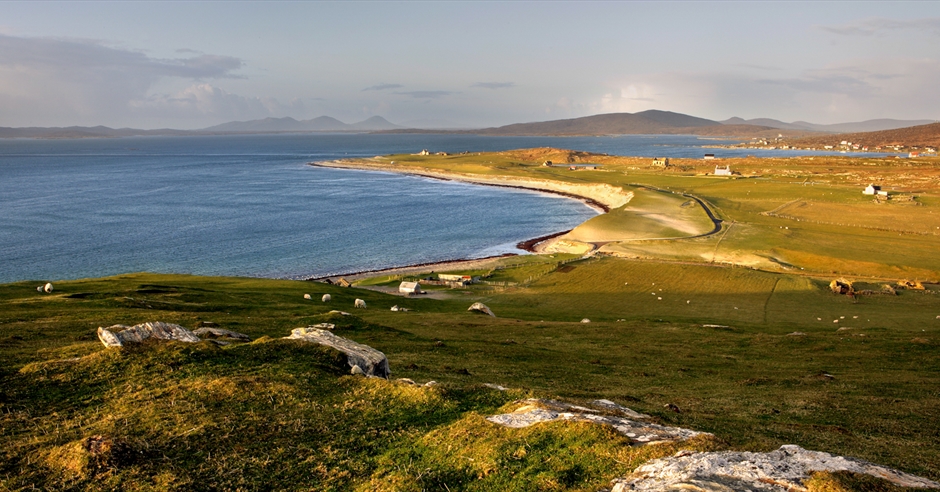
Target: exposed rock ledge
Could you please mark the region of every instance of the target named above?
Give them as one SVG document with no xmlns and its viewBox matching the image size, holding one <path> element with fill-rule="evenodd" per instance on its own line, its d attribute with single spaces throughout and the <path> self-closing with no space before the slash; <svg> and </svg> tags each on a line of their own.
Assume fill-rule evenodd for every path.
<svg viewBox="0 0 940 492">
<path fill-rule="evenodd" d="M 434 171 L 422 168 L 412 167 L 395 166 L 379 161 L 358 160 L 356 161 L 340 161 L 316 162 L 317 166 L 353 169 L 363 169 L 399 173 L 478 184 L 522 188 L 556 193 L 588 199 L 609 209 L 617 208 L 627 204 L 633 198 L 633 193 L 618 187 L 606 184 L 590 184 L 570 183 L 561 181 L 508 176 L 491 176 L 450 172 Z"/>
<path fill-rule="evenodd" d="M 598 400 L 591 403 L 592 408 L 574 405 L 552 400 L 530 399 L 520 402 L 524 404 L 511 413 L 487 417 L 488 421 L 511 428 L 527 427 L 537 423 L 562 420 L 585 421 L 609 426 L 635 443 L 643 444 L 684 440 L 704 433 L 687 429 L 663 426 L 641 421 L 650 417 L 606 400 Z"/>
<path fill-rule="evenodd" d="M 785 445 L 774 451 L 766 453 L 738 452 L 729 451 L 697 453 L 684 451 L 670 458 L 654 460 L 637 468 L 632 476 L 614 480 L 611 492 L 692 490 L 699 491 L 737 491 L 742 490 L 776 492 L 794 492 L 807 490 L 804 483 L 815 471 L 845 471 L 876 476 L 903 487 L 940 488 L 940 483 L 857 459 L 837 456 L 822 452 L 810 451 L 794 445 Z"/>
</svg>

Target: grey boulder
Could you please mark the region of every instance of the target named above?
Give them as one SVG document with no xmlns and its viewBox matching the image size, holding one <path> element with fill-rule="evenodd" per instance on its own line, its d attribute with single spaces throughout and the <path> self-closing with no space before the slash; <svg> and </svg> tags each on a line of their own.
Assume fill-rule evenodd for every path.
<svg viewBox="0 0 940 492">
<path fill-rule="evenodd" d="M 311 326 L 293 329 L 291 335 L 284 338 L 295 339 L 327 346 L 335 349 L 346 355 L 349 366 L 353 371 L 357 366 L 365 375 L 379 377 L 388 379 L 390 373 L 388 361 L 385 354 L 373 348 L 336 335 L 329 331 Z M 354 374 L 360 372 L 355 370 Z"/>
<path fill-rule="evenodd" d="M 172 340 L 191 343 L 199 342 L 200 338 L 190 331 L 179 325 L 157 321 L 143 323 L 129 327 L 125 325 L 114 325 L 107 327 L 99 327 L 97 333 L 100 341 L 107 347 L 121 347 L 128 344 L 140 343 L 147 339 L 152 338 L 163 340 Z"/>
</svg>

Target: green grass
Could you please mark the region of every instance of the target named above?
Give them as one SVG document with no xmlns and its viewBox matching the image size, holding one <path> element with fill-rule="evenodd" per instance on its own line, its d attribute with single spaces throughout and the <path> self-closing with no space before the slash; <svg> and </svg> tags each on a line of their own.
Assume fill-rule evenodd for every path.
<svg viewBox="0 0 940 492">
<path fill-rule="evenodd" d="M 607 258 L 570 263 L 524 286 L 495 292 L 479 285 L 451 300 L 413 299 L 305 282 L 142 274 L 58 283 L 54 295 L 39 295 L 31 282 L 0 286 L 0 425 L 0 484 L 6 488 L 174 490 L 279 488 L 338 490 L 596 490 L 649 458 L 673 454 L 675 446 L 633 448 L 605 429 L 565 422 L 510 431 L 481 420 L 525 396 L 552 396 L 576 401 L 608 398 L 654 416 L 658 422 L 712 432 L 718 437 L 686 445 L 696 449 L 770 450 L 787 443 L 862 458 L 935 479 L 940 478 L 940 392 L 936 294 L 905 291 L 896 297 L 864 297 L 857 302 L 829 293 L 823 280 L 738 269 L 688 266 Z M 94 339 L 97 326 L 150 320 L 177 322 L 190 327 L 204 320 L 254 336 L 258 341 L 231 346 L 158 344 L 127 350 L 106 350 Z M 432 389 L 347 376 L 344 361 L 335 352 L 281 339 L 292 328 L 325 321 L 337 323 L 337 333 L 386 352 L 395 376 L 442 383 Z M 93 457 L 81 447 L 93 435 L 107 438 L 112 450 Z M 465 311 L 473 300 L 484 300 L 500 318 L 490 318 Z M 357 296 L 370 304 L 350 317 L 326 314 L 331 309 L 349 310 Z M 849 484 L 845 490 L 862 490 L 850 476 L 824 482 Z M 496 383 L 516 389 L 499 393 L 480 384 Z M 388 311 L 393 303 L 414 309 L 406 314 Z M 334 296 L 330 305 L 317 300 L 323 292 Z M 525 272 L 540 262 L 527 262 L 518 268 Z M 678 415 L 663 407 L 678 404 Z"/>
</svg>

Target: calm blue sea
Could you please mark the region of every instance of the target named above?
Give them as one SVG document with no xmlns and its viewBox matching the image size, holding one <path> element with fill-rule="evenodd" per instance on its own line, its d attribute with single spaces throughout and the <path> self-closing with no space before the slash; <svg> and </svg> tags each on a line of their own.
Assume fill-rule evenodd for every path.
<svg viewBox="0 0 940 492">
<path fill-rule="evenodd" d="M 0 140 L 0 281 L 76 279 L 139 271 L 291 278 L 301 278 L 460 258 L 470 258 L 513 252 L 519 241 L 574 227 L 597 213 L 578 201 L 534 192 L 478 186 L 383 173 L 319 168 L 306 165 L 309 161 L 421 151 L 492 151 L 527 147 L 550 146 L 623 155 L 698 157 L 715 141 L 686 136 L 556 137 L 482 137 L 470 135 L 382 135 L 326 134 L 51 140 Z M 754 154 L 754 150 L 708 149 L 719 156 Z M 801 152 L 769 151 L 761 155 L 797 155 Z"/>
</svg>

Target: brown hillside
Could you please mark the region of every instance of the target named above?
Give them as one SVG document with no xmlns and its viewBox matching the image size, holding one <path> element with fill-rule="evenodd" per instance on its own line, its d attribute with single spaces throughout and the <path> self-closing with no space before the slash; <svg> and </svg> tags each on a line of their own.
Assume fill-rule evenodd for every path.
<svg viewBox="0 0 940 492">
<path fill-rule="evenodd" d="M 848 141 L 872 148 L 879 146 L 934 147 L 940 146 L 940 122 L 930 124 L 892 130 L 857 133 L 850 133 L 810 137 L 794 141 L 793 145 L 800 147 L 820 147 L 826 145 L 838 146 L 843 141 Z"/>
</svg>

